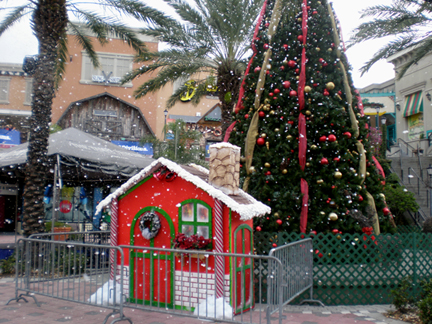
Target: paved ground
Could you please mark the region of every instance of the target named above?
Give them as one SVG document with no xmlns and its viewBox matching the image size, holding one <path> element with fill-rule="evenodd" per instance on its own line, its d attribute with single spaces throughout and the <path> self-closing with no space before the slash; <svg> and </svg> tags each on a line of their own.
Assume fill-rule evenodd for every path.
<svg viewBox="0 0 432 324">
<path fill-rule="evenodd" d="M 82 324 L 102 323 L 111 310 L 103 308 L 65 301 L 37 295 L 37 299 L 42 307 L 38 307 L 32 298 L 27 298 L 29 303 L 12 301 L 9 305 L 5 305 L 7 301 L 15 296 L 15 286 L 13 278 L 2 278 L 0 282 L 0 323 L 34 324 L 52 324 L 64 322 Z M 400 324 L 405 322 L 388 319 L 382 314 L 391 309 L 390 305 L 374 305 L 370 306 L 333 306 L 329 307 L 309 306 L 288 306 L 284 311 L 283 324 L 366 324 L 370 323 L 383 324 Z M 160 313 L 129 309 L 125 309 L 123 313 L 135 323 L 154 324 L 196 324 L 209 322 L 187 317 L 176 316 Z M 277 319 L 273 318 L 271 324 L 278 324 Z M 109 319 L 108 323 L 112 322 L 117 316 Z M 265 317 L 261 319 L 262 323 L 266 323 Z M 121 323 L 128 323 L 126 320 Z"/>
</svg>

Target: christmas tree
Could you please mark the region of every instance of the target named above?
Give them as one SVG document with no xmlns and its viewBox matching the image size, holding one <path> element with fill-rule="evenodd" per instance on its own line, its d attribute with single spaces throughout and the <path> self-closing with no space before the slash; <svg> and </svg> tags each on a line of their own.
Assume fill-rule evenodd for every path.
<svg viewBox="0 0 432 324">
<path fill-rule="evenodd" d="M 326 0 L 267 0 L 264 4 L 252 44 L 254 52 L 244 79 L 234 117 L 236 122 L 229 141 L 242 148 L 241 176 L 243 180 L 243 189 L 272 208 L 272 214 L 256 220 L 256 230 L 298 232 L 342 232 L 347 233 L 391 231 L 392 217 L 385 203 L 383 174 L 378 171 L 381 167 L 373 157 L 368 138 L 368 126 L 358 94 L 354 88 L 332 7 Z"/>
</svg>

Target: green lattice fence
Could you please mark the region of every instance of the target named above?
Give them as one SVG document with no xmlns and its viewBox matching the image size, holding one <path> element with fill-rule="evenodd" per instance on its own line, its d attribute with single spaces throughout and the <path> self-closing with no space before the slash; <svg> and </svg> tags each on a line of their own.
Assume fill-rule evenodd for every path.
<svg viewBox="0 0 432 324">
<path fill-rule="evenodd" d="M 385 304 L 391 303 L 390 290 L 395 288 L 403 277 L 411 276 L 413 281 L 412 295 L 418 295 L 420 287 L 420 280 L 432 277 L 432 234 L 414 233 L 384 234 L 375 236 L 344 234 L 328 234 L 313 236 L 314 256 L 314 298 L 322 301 L 327 305 L 352 305 Z M 272 233 L 256 232 L 254 236 L 255 249 L 257 254 L 267 254 L 274 243 L 280 245 L 301 239 L 303 235 L 295 233 Z M 266 274 L 265 264 L 261 269 L 255 268 L 255 275 Z M 262 290 L 266 291 L 265 282 Z M 308 298 L 306 294 L 300 299 Z"/>
</svg>

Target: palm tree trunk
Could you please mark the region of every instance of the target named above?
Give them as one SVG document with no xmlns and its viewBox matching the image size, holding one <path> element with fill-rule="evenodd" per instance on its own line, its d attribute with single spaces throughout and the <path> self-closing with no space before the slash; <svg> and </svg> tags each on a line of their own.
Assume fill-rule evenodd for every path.
<svg viewBox="0 0 432 324">
<path fill-rule="evenodd" d="M 49 125 L 51 121 L 51 110 L 53 98 L 55 94 L 55 78 L 58 47 L 59 42 L 65 35 L 67 23 L 66 0 L 39 0 L 32 19 L 32 28 L 39 42 L 39 55 L 33 81 L 32 115 L 30 125 L 30 133 L 27 160 L 24 194 L 23 226 L 25 236 L 35 233 L 44 232 L 44 208 L 43 197 L 46 175 L 49 170 L 47 155 L 48 151 Z"/>
<path fill-rule="evenodd" d="M 224 133 L 225 135 L 226 130 L 232 122 L 232 114 L 234 105 L 238 97 L 241 83 L 242 76 L 236 71 L 230 68 L 230 64 L 228 63 L 226 64 L 222 64 L 218 69 L 218 79 L 219 99 L 221 103 L 222 119 L 222 133 L 224 137 Z"/>
</svg>

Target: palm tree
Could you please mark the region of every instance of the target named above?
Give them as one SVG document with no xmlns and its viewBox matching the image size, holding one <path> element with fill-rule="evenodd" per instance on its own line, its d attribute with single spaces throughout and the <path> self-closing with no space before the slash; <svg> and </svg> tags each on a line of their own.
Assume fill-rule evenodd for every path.
<svg viewBox="0 0 432 324">
<path fill-rule="evenodd" d="M 43 196 L 45 181 L 45 176 L 48 170 L 47 152 L 48 148 L 49 126 L 51 119 L 51 109 L 56 87 L 61 79 L 64 71 L 67 54 L 67 44 L 66 29 L 73 33 L 90 57 L 95 66 L 100 65 L 88 34 L 88 30 L 95 35 L 100 43 L 104 44 L 108 42 L 108 35 L 112 34 L 121 38 L 142 55 L 145 51 L 144 45 L 132 30 L 128 28 L 117 19 L 110 17 L 104 17 L 83 8 L 81 1 L 63 0 L 29 0 L 23 5 L 12 7 L 2 7 L 9 12 L 0 24 L 0 36 L 9 28 L 25 16 L 31 15 L 31 26 L 39 44 L 39 48 L 33 80 L 32 114 L 30 124 L 29 146 L 25 177 L 23 223 L 25 236 L 44 231 L 44 215 Z M 107 11 L 134 18 L 146 22 L 157 21 L 161 19 L 168 20 L 159 12 L 143 5 L 137 0 L 97 0 L 93 2 L 98 4 Z M 72 14 L 79 22 L 83 22 L 87 28 L 87 32 L 79 27 L 80 25 L 69 20 L 68 14 Z"/>
<path fill-rule="evenodd" d="M 354 34 L 350 40 L 351 46 L 372 39 L 377 39 L 388 36 L 394 36 L 394 39 L 390 41 L 376 52 L 372 58 L 361 68 L 362 74 L 366 73 L 378 60 L 385 59 L 402 50 L 409 48 L 413 49 L 412 55 L 398 74 L 399 80 L 411 66 L 415 64 L 432 50 L 432 39 L 430 30 L 432 25 L 432 5 L 431 1 L 421 0 L 394 0 L 391 5 L 377 5 L 367 8 L 362 11 L 362 18 L 369 17 L 373 18 L 371 21 L 363 23 L 354 30 Z"/>
<path fill-rule="evenodd" d="M 191 0 L 187 2 L 183 0 L 164 0 L 168 5 L 173 8 L 181 19 L 177 21 L 167 21 L 145 29 L 143 33 L 158 38 L 169 45 L 167 49 L 154 53 L 141 55 L 136 58 L 136 62 L 143 62 L 154 61 L 149 65 L 145 65 L 135 70 L 123 79 L 124 84 L 144 74 L 150 74 L 157 72 L 154 77 L 140 86 L 135 93 L 136 98 L 144 97 L 147 93 L 157 91 L 170 82 L 186 80 L 190 77 L 194 77 L 196 92 L 192 99 L 193 104 L 197 104 L 206 93 L 208 89 L 217 86 L 222 113 L 222 129 L 224 133 L 231 119 L 231 113 L 234 101 L 238 96 L 241 80 L 246 67 L 244 57 L 249 48 L 250 41 L 254 30 L 255 22 L 262 4 L 262 0 Z M 167 108 L 172 107 L 180 98 L 183 93 L 188 90 L 186 84 L 174 92 L 167 102 Z"/>
</svg>

